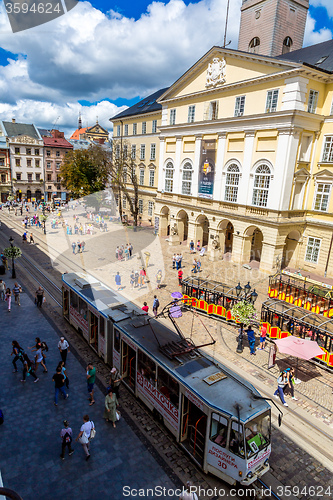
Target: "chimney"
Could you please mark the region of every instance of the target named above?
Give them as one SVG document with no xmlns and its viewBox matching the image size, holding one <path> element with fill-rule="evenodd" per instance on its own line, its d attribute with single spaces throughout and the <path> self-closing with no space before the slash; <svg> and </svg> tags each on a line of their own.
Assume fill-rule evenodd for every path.
<svg viewBox="0 0 333 500">
<path fill-rule="evenodd" d="M 14 118 L 12 118 L 12 123 L 16 123 L 16 119 Z"/>
</svg>

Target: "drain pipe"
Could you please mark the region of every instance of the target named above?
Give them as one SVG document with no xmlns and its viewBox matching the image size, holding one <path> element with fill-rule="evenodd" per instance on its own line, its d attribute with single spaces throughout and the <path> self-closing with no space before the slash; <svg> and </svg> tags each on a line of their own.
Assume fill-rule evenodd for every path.
<svg viewBox="0 0 333 500">
<path fill-rule="evenodd" d="M 329 249 L 327 260 L 325 268 L 324 276 L 325 278 L 327 277 L 327 273 L 330 257 L 332 248 L 333 240 L 333 233 L 332 233 Z"/>
</svg>

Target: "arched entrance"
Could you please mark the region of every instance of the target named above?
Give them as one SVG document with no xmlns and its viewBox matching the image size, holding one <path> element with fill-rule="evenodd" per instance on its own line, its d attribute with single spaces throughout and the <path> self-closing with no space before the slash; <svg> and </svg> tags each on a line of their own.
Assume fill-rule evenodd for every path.
<svg viewBox="0 0 333 500">
<path fill-rule="evenodd" d="M 177 221 L 178 233 L 180 242 L 185 241 L 187 240 L 188 236 L 188 223 L 189 219 L 187 213 L 183 210 L 181 210 L 177 215 Z"/>
<path fill-rule="evenodd" d="M 301 236 L 300 232 L 297 230 L 292 230 L 287 236 L 285 241 L 285 245 L 283 250 L 283 254 L 281 266 L 283 268 L 292 265 L 293 267 L 297 267 L 297 260 L 296 249 Z"/>
<path fill-rule="evenodd" d="M 36 201 L 40 201 L 41 199 L 41 192 L 40 190 L 36 190 L 35 193 L 35 195 Z"/>
<path fill-rule="evenodd" d="M 27 196 L 26 194 L 27 201 L 29 201 L 30 203 L 31 199 L 31 190 L 27 190 Z"/>
<path fill-rule="evenodd" d="M 224 255 L 226 259 L 226 254 L 228 254 L 227 257 L 231 258 L 233 243 L 233 237 L 234 229 L 233 225 L 230 221 L 226 220 L 224 220 L 219 223 L 217 230 L 218 230 L 220 247 L 223 255 Z"/>
<path fill-rule="evenodd" d="M 260 262 L 262 252 L 263 234 L 259 228 L 255 226 L 251 226 L 245 231 L 244 236 L 243 258 L 243 262 L 249 262 L 253 261 Z"/>
<path fill-rule="evenodd" d="M 196 237 L 196 241 L 200 240 L 201 248 L 202 246 L 206 246 L 208 245 L 209 237 L 209 223 L 208 218 L 204 215 L 200 215 L 197 219 Z"/>
<path fill-rule="evenodd" d="M 168 207 L 165 206 L 161 209 L 160 214 L 160 220 L 159 235 L 163 237 L 168 236 L 170 233 L 170 212 Z"/>
<path fill-rule="evenodd" d="M 21 201 L 22 197 L 22 195 L 21 191 L 17 190 L 16 193 L 16 199 L 17 201 Z"/>
</svg>

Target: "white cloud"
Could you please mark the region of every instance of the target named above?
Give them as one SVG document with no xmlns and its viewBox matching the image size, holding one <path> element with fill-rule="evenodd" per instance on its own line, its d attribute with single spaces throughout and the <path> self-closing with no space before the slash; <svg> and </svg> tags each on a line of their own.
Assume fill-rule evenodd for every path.
<svg viewBox="0 0 333 500">
<path fill-rule="evenodd" d="M 304 46 L 312 45 L 326 41 L 332 39 L 332 31 L 327 28 L 323 28 L 318 31 L 315 31 L 315 19 L 312 18 L 310 14 L 308 14 L 306 26 L 305 31 L 304 42 Z"/>
<path fill-rule="evenodd" d="M 332 0 L 310 0 L 310 2 L 311 6 L 316 7 L 324 7 L 327 11 L 328 15 L 331 17 L 333 17 L 333 4 Z"/>
</svg>

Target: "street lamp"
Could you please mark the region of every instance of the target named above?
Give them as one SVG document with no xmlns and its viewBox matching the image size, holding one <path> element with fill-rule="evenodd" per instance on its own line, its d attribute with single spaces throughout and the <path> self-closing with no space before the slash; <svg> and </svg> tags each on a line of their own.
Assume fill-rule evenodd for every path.
<svg viewBox="0 0 333 500">
<path fill-rule="evenodd" d="M 16 275 L 14 263 L 14 257 L 12 254 L 12 279 L 16 279 Z M 9 241 L 12 249 L 14 247 L 13 242 L 14 241 L 12 237 L 11 238 L 10 236 Z"/>
<path fill-rule="evenodd" d="M 42 206 L 43 220 L 43 227 L 44 233 L 46 236 L 46 222 L 45 218 L 46 220 L 45 211 L 45 201 L 44 199 L 43 208 Z"/>
<path fill-rule="evenodd" d="M 239 282 L 238 285 L 235 287 L 237 299 L 239 297 L 243 289 L 242 288 Z"/>
<path fill-rule="evenodd" d="M 246 299 L 248 294 L 250 293 L 251 287 L 251 286 L 249 282 L 244 286 L 245 298 Z"/>
<path fill-rule="evenodd" d="M 254 288 L 253 293 L 250 293 L 252 288 L 249 282 L 244 286 L 244 298 L 242 298 L 242 300 L 249 303 L 253 305 L 257 299 L 258 295 Z M 241 323 L 240 326 L 240 332 L 238 337 L 237 338 L 237 342 L 238 342 L 236 350 L 237 353 L 242 353 L 243 351 L 243 341 L 244 337 L 243 330 L 243 323 Z M 235 287 L 236 293 L 237 298 L 240 300 L 243 289 L 240 284 L 239 282 L 238 285 Z"/>
<path fill-rule="evenodd" d="M 254 306 L 254 304 L 257 299 L 258 295 L 256 291 L 255 292 L 255 288 L 254 290 L 251 294 L 249 300 L 250 300 L 250 304 L 251 302 Z"/>
</svg>

